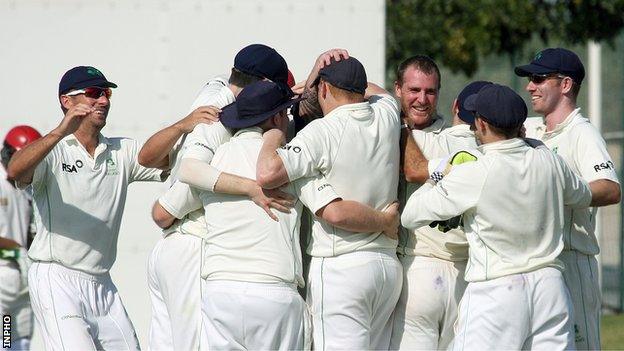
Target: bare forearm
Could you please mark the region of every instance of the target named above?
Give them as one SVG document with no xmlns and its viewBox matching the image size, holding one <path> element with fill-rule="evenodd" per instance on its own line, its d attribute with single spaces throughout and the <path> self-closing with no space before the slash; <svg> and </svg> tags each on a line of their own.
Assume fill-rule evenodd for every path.
<svg viewBox="0 0 624 351">
<path fill-rule="evenodd" d="M 588 183 L 592 193 L 592 200 L 590 206 L 594 207 L 605 206 L 619 203 L 621 200 L 621 189 L 620 185 L 615 182 L 605 179 L 601 179 Z"/>
<path fill-rule="evenodd" d="M 176 219 L 173 215 L 172 215 L 157 201 L 153 204 L 152 213 L 152 218 L 156 225 L 163 229 L 170 227 Z"/>
<path fill-rule="evenodd" d="M 234 195 L 238 195 L 249 196 L 255 188 L 259 187 L 256 182 L 250 179 L 227 173 L 221 173 L 214 187 L 214 193 L 222 193 Z"/>
<path fill-rule="evenodd" d="M 368 85 L 365 91 L 365 99 L 369 99 L 371 96 L 376 95 L 380 95 L 389 94 L 386 90 L 379 86 L 373 83 L 369 82 L 368 81 Z"/>
<path fill-rule="evenodd" d="M 424 183 L 429 178 L 428 165 L 428 161 L 416 143 L 409 129 L 403 127 L 402 132 L 405 141 L 403 171 L 407 181 L 413 183 Z"/>
<path fill-rule="evenodd" d="M 20 246 L 18 243 L 11 239 L 3 237 L 0 237 L 0 249 L 12 249 L 20 247 Z"/>
<path fill-rule="evenodd" d="M 371 207 L 355 201 L 339 200 L 331 203 L 318 211 L 316 215 L 331 224 L 342 229 L 353 232 L 378 232 L 382 231 L 389 225 L 388 220 L 388 216 L 383 212 L 376 210 Z"/>
<path fill-rule="evenodd" d="M 30 184 L 37 166 L 64 136 L 63 134 L 54 130 L 41 138 L 35 141 L 14 154 L 9 163 L 7 169 L 8 178 L 16 181 L 22 184 Z"/>
<path fill-rule="evenodd" d="M 215 167 L 204 161 L 192 159 L 182 159 L 178 175 L 180 181 L 198 189 L 218 193 L 222 193 L 234 195 L 244 195 L 248 196 L 253 189 L 258 186 L 254 180 L 227 173 L 223 173 Z"/>
<path fill-rule="evenodd" d="M 177 125 L 177 123 L 161 130 L 149 138 L 145 143 L 141 149 L 138 156 L 138 160 L 140 164 L 146 167 L 165 169 L 169 169 L 169 154 L 177 141 L 184 133 Z"/>
<path fill-rule="evenodd" d="M 288 176 L 283 163 L 276 151 L 283 143 L 286 137 L 279 131 L 275 130 L 271 130 L 265 133 L 263 145 L 259 154 L 257 165 L 257 181 L 260 186 L 267 189 L 274 189 L 288 182 L 289 181 Z"/>
</svg>

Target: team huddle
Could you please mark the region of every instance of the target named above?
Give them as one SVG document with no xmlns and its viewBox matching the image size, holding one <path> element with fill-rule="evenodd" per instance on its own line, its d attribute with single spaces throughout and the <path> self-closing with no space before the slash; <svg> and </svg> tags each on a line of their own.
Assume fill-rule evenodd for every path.
<svg viewBox="0 0 624 351">
<path fill-rule="evenodd" d="M 282 350 L 600 349 L 600 300 L 595 229 L 595 208 L 620 202 L 621 192 L 615 169 L 600 133 L 581 113 L 575 102 L 586 71 L 577 55 L 563 48 L 544 49 L 528 64 L 514 68 L 517 76 L 527 77 L 532 109 L 541 117 L 529 118 L 525 100 L 507 86 L 485 81 L 471 82 L 458 94 L 451 107 L 452 119 L 446 122 L 436 110 L 442 77 L 434 60 L 421 54 L 407 59 L 398 67 L 393 93 L 368 81 L 364 65 L 342 48 L 321 53 L 306 80 L 296 84 L 284 58 L 274 49 L 258 43 L 239 50 L 228 77 L 213 77 L 199 92 L 187 116 L 154 134 L 142 145 L 131 139 L 102 136 L 115 84 L 94 67 L 80 66 L 68 70 L 60 80 L 58 95 L 64 117 L 58 126 L 43 136 L 29 126 L 17 126 L 7 134 L 2 151 L 0 242 L 0 313 L 12 316 L 14 329 L 9 349 L 28 349 L 34 313 L 47 350 L 139 350 L 138 338 L 109 273 L 116 258 L 117 241 L 129 183 L 137 181 L 166 181 L 171 185 L 152 206 L 152 218 L 163 231 L 148 260 L 148 280 L 152 309 L 148 348 L 155 350 Z M 36 234 L 29 239 L 31 211 Z"/>
</svg>

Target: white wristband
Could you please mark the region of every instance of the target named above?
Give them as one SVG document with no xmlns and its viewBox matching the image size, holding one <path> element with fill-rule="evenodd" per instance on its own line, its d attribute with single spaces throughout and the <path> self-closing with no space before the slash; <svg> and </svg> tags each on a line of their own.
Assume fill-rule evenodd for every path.
<svg viewBox="0 0 624 351">
<path fill-rule="evenodd" d="M 181 160 L 178 176 L 180 181 L 198 189 L 214 192 L 215 185 L 221 173 L 222 172 L 207 162 L 195 159 L 188 159 L 186 158 Z"/>
</svg>

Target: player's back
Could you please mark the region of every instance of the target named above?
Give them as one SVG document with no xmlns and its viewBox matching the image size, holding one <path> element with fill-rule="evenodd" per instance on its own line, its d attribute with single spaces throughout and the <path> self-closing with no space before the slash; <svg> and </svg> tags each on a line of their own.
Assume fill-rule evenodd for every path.
<svg viewBox="0 0 624 351">
<path fill-rule="evenodd" d="M 246 196 L 242 196 L 202 192 L 200 197 L 204 206 L 207 230 L 203 255 L 202 276 L 208 280 L 230 280 L 269 283 L 284 282 L 303 285 L 301 263 L 301 255 L 299 243 L 299 216 L 302 204 L 298 202 L 290 214 L 275 212 L 279 218 L 279 222 L 272 220 L 265 212 Z M 262 136 L 260 128 L 242 130 L 218 149 L 211 164 L 222 171 L 255 180 L 257 158 L 262 144 Z M 291 191 L 289 185 L 285 191 Z"/>
<path fill-rule="evenodd" d="M 575 176 L 562 160 L 544 147 L 532 148 L 519 139 L 513 139 L 507 141 L 487 144 L 482 146 L 485 155 L 475 162 L 459 166 L 462 175 L 482 178 L 474 181 L 482 183 L 482 189 L 477 205 L 464 214 L 464 224 L 470 245 L 470 258 L 465 280 L 472 281 L 487 280 L 506 275 L 531 271 L 548 266 L 562 268 L 561 264 L 556 258 L 563 248 L 562 232 L 563 228 L 563 204 L 578 206 L 588 204 L 589 189 L 581 179 Z"/>
<path fill-rule="evenodd" d="M 382 211 L 387 205 L 396 200 L 397 194 L 399 163 L 399 124 L 398 109 L 393 98 L 387 95 L 374 96 L 367 102 L 340 106 L 321 119 L 315 121 L 298 134 L 297 138 L 322 140 L 324 150 L 319 170 L 342 198 L 360 202 Z M 313 226 L 313 242 L 309 252 L 315 256 L 332 256 L 358 250 L 396 248 L 396 242 L 379 233 L 352 233 L 332 226 L 322 221 L 316 220 Z"/>
</svg>

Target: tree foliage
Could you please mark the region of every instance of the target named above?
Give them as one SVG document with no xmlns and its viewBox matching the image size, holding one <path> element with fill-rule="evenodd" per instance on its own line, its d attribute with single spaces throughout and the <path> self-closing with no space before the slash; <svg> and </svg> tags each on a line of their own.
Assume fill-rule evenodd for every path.
<svg viewBox="0 0 624 351">
<path fill-rule="evenodd" d="M 492 54 L 502 54 L 517 55 L 536 35 L 546 44 L 552 39 L 571 44 L 583 43 L 589 40 L 608 41 L 615 37 L 624 25 L 624 0 L 437 0 L 387 0 L 387 42 L 386 55 L 388 67 L 394 68 L 404 59 L 415 54 L 427 54 L 454 72 L 462 72 L 469 76 L 478 69 L 479 58 Z"/>
</svg>

